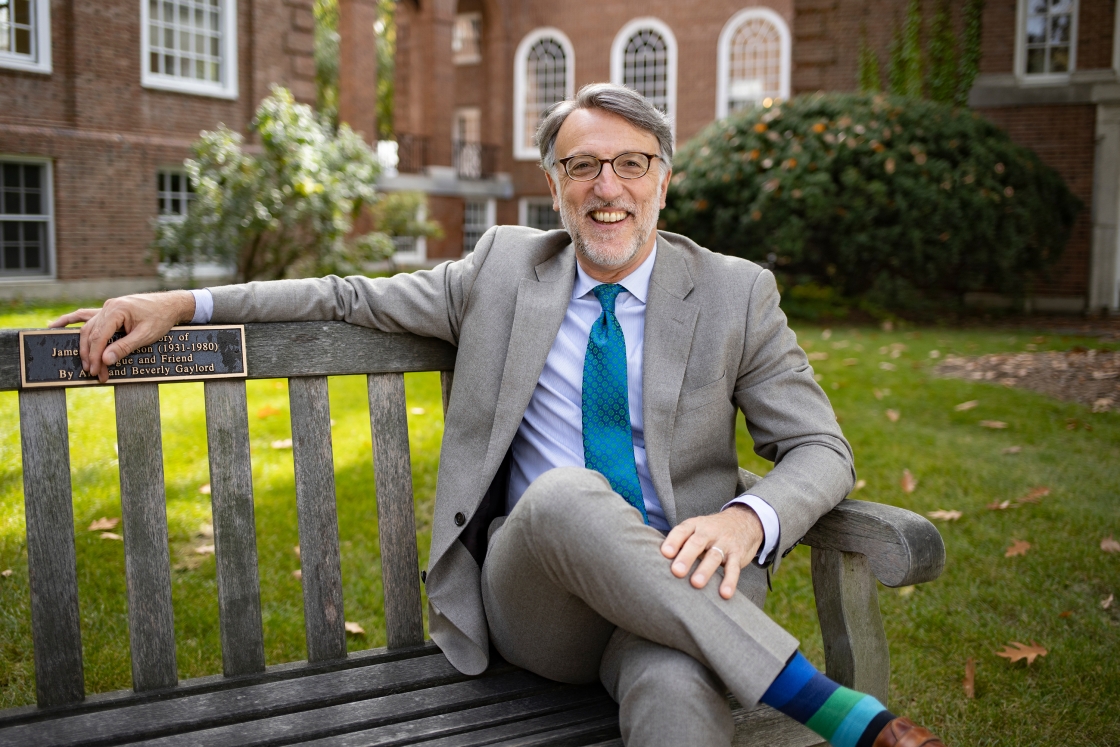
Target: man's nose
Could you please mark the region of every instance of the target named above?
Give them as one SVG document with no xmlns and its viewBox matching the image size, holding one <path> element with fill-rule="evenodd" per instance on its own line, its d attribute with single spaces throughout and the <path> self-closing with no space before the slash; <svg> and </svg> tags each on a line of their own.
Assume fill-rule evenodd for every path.
<svg viewBox="0 0 1120 747">
<path fill-rule="evenodd" d="M 597 196 L 605 200 L 613 200 L 623 194 L 623 186 L 622 181 L 615 172 L 612 163 L 608 162 L 603 164 L 600 173 L 595 181 L 594 192 Z"/>
</svg>

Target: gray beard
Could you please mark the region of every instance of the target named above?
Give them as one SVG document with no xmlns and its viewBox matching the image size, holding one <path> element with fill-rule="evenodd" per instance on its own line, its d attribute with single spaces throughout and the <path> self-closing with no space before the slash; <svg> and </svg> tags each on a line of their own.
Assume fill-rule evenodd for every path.
<svg viewBox="0 0 1120 747">
<path fill-rule="evenodd" d="M 639 224 L 633 243 L 629 250 L 620 255 L 607 253 L 589 243 L 578 229 L 580 214 L 572 214 L 564 200 L 560 200 L 561 221 L 571 237 L 577 254 L 584 257 L 596 266 L 611 269 L 622 267 L 634 258 L 646 242 L 656 226 L 658 211 L 654 211 L 651 219 L 644 224 Z M 606 208 L 610 205 L 604 204 L 591 209 Z"/>
</svg>

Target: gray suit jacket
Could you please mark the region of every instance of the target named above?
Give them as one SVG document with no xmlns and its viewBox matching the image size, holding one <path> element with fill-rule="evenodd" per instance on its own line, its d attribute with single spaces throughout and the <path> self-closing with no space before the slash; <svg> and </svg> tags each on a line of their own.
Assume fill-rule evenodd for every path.
<svg viewBox="0 0 1120 747">
<path fill-rule="evenodd" d="M 212 288 L 215 323 L 303 320 L 342 320 L 387 331 L 438 337 L 458 346 L 454 383 L 445 423 L 426 585 L 431 635 L 457 670 L 473 675 L 488 665 L 488 632 L 480 592 L 480 544 L 497 501 L 485 499 L 500 471 L 567 308 L 576 275 L 574 250 L 567 233 L 506 226 L 490 229 L 468 257 L 426 271 L 378 279 L 359 277 L 279 281 Z M 651 478 L 670 524 L 717 511 L 741 489 L 735 445 L 736 409 L 743 410 L 756 452 L 776 465 L 751 491 L 775 508 L 781 525 L 778 553 L 787 552 L 816 521 L 847 494 L 855 481 L 851 450 L 780 308 L 773 274 L 748 261 L 713 253 L 680 236 L 661 232 L 649 290 L 644 341 L 643 404 L 646 445 Z M 763 597 L 764 573 L 755 566 L 739 587 L 757 601 Z"/>
</svg>

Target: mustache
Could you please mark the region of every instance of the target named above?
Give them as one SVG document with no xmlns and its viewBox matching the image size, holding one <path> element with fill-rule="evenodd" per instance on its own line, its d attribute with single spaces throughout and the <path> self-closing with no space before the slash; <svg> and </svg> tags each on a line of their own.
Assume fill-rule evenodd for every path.
<svg viewBox="0 0 1120 747">
<path fill-rule="evenodd" d="M 637 208 L 636 204 L 626 201 L 617 200 L 611 201 L 606 201 L 596 198 L 589 198 L 581 207 L 582 212 L 589 213 L 598 210 L 622 210 L 632 214 L 637 214 Z"/>
</svg>

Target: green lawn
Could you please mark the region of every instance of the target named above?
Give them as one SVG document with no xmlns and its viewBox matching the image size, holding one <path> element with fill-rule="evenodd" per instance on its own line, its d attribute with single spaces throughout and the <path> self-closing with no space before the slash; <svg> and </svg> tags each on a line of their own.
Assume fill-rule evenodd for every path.
<svg viewBox="0 0 1120 747">
<path fill-rule="evenodd" d="M 1051 336 L 1039 342 L 1034 333 L 925 329 L 889 333 L 870 328 L 834 327 L 826 340 L 821 326 L 795 325 L 806 350 L 830 355 L 814 363 L 856 453 L 859 477 L 867 483 L 854 497 L 899 505 L 921 512 L 951 508 L 964 512 L 959 522 L 939 523 L 949 554 L 942 579 L 905 593 L 881 587 L 880 602 L 892 648 L 891 708 L 937 729 L 951 745 L 1114 745 L 1120 742 L 1120 602 L 1103 609 L 1100 601 L 1120 590 L 1120 555 L 1101 552 L 1101 538 L 1120 535 L 1120 413 L 1091 414 L 1087 408 L 992 384 L 933 378 L 930 352 L 974 354 L 1097 345 L 1093 340 Z M 90 693 L 130 686 L 122 543 L 85 529 L 95 518 L 120 516 L 112 393 L 107 389 L 83 389 L 68 394 L 86 686 Z M 209 500 L 198 488 L 208 482 L 201 384 L 160 387 L 180 677 L 193 677 L 221 672 L 213 557 L 192 552 L 208 541 L 199 530 L 209 519 Z M 301 586 L 291 573 L 299 567 L 291 450 L 271 448 L 271 442 L 290 437 L 287 388 L 281 380 L 248 382 L 250 423 L 267 661 L 271 664 L 304 658 Z M 368 634 L 350 638 L 351 650 L 384 644 L 368 414 L 362 378 L 342 377 L 331 380 L 346 619 L 360 623 Z M 16 394 L 1 393 L 0 415 L 0 568 L 15 571 L 0 583 L 0 708 L 34 702 Z M 438 447 L 442 431 L 438 376 L 406 376 L 421 557 L 426 562 Z M 809 575 L 809 551 L 799 547 L 776 577 L 767 611 L 801 639 L 807 657 L 824 665 Z M 994 656 L 1009 641 L 1036 642 L 1050 652 L 1030 666 Z M 12 309 L 0 315 L 0 327 L 39 326 L 61 309 Z M 986 503 L 1020 497 L 1038 485 L 1052 490 L 1039 504 L 990 512 Z M 743 466 L 764 473 L 769 465 L 753 455 L 744 429 L 739 430 Z M 961 685 L 967 659 L 976 660 L 976 698 L 967 700 Z M 1026 556 L 1006 558 L 1003 551 L 1016 539 L 1032 543 Z M 917 490 L 907 495 L 899 485 L 904 468 L 918 478 Z M 1005 420 L 1006 430 L 982 429 L 980 420 Z M 978 399 L 976 408 L 957 413 L 954 404 Z M 895 359 L 878 351 L 893 344 L 901 352 Z M 887 408 L 901 413 L 897 423 L 886 418 Z"/>
</svg>

